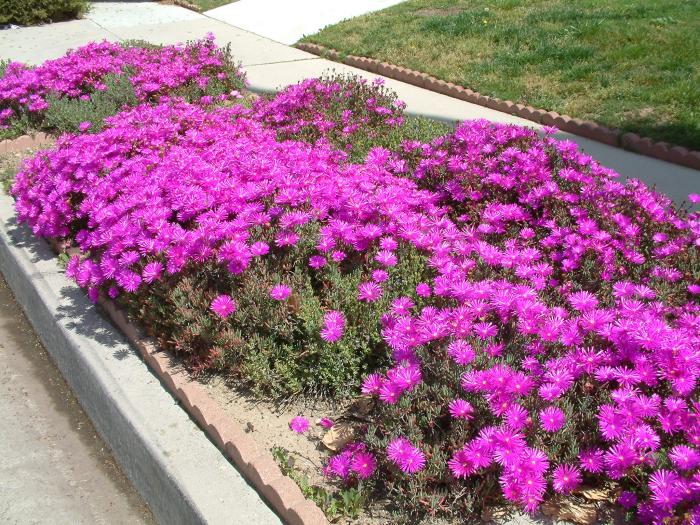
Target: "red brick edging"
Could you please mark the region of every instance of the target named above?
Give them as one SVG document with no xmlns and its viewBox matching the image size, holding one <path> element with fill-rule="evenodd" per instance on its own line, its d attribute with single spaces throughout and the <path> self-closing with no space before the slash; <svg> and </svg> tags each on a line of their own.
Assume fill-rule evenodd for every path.
<svg viewBox="0 0 700 525">
<path fill-rule="evenodd" d="M 612 129 L 596 123 L 515 103 L 511 101 L 486 96 L 458 85 L 438 79 L 427 74 L 370 58 L 351 55 L 345 56 L 335 50 L 320 45 L 308 43 L 299 43 L 295 46 L 304 51 L 390 78 L 414 85 L 422 88 L 519 117 L 548 126 L 555 126 L 560 130 L 604 143 L 609 145 L 626 149 L 643 155 L 700 170 L 700 152 L 663 142 L 655 142 L 651 138 L 641 137 L 634 133 L 624 133 L 618 129 Z"/>
<path fill-rule="evenodd" d="M 143 359 L 158 377 L 171 394 L 178 400 L 186 411 L 198 424 L 211 440 L 233 463 L 286 523 L 293 525 L 325 525 L 329 523 L 324 514 L 314 502 L 305 498 L 298 486 L 292 479 L 284 475 L 268 450 L 260 448 L 252 438 L 244 432 L 242 426 L 226 417 L 215 400 L 199 384 L 192 382 L 184 372 L 175 370 L 167 353 L 159 350 L 158 346 L 137 327 L 112 300 L 101 297 L 98 303 L 133 346 L 137 348 Z"/>
<path fill-rule="evenodd" d="M 234 422 L 223 413 L 218 404 L 201 385 L 192 381 L 182 370 L 176 370 L 167 352 L 160 350 L 156 342 L 144 334 L 141 328 L 131 321 L 118 305 L 111 299 L 101 296 L 98 304 L 127 339 L 139 352 L 142 358 L 167 389 L 181 404 L 190 417 L 196 422 L 209 438 L 234 464 L 265 500 L 288 525 L 328 525 L 329 523 L 321 509 L 312 501 L 305 498 L 297 484 L 281 472 L 270 451 L 259 447 L 253 439 L 244 431 L 242 426 Z M 49 243 L 56 254 L 61 251 L 61 244 L 53 240 Z"/>
</svg>

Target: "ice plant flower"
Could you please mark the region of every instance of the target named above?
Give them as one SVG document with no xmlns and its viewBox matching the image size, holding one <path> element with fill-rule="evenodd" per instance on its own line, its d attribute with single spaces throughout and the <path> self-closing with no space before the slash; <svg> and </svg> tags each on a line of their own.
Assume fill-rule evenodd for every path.
<svg viewBox="0 0 700 525">
<path fill-rule="evenodd" d="M 577 488 L 580 484 L 582 480 L 579 470 L 574 466 L 566 464 L 562 464 L 555 468 L 552 475 L 554 488 L 557 493 L 568 494 Z"/>
<path fill-rule="evenodd" d="M 82 253 L 69 261 L 65 272 L 95 299 L 101 293 L 121 298 L 138 312 L 150 308 L 156 296 L 168 313 L 180 307 L 167 285 L 192 295 L 192 305 L 206 309 L 220 288 L 261 280 L 264 290 L 291 275 L 300 283 L 298 308 L 273 309 L 290 320 L 270 331 L 249 320 L 259 315 L 237 315 L 235 332 L 281 349 L 266 356 L 260 386 L 285 391 L 286 383 L 338 391 L 361 382 L 363 395 L 376 397 L 367 418 L 387 436 L 420 436 L 421 442 L 391 442 L 388 461 L 376 461 L 375 471 L 396 467 L 409 473 L 426 462 L 422 450 L 431 450 L 436 476 L 415 479 L 416 489 L 430 498 L 443 489 L 447 470 L 456 478 L 447 488 L 451 496 L 466 488 L 480 501 L 501 497 L 531 513 L 546 499 L 549 480 L 563 493 L 578 483 L 577 467 L 602 483 L 615 482 L 640 495 L 635 510 L 640 521 L 680 520 L 700 512 L 694 497 L 698 482 L 700 342 L 700 287 L 693 273 L 700 241 L 700 215 L 674 207 L 668 199 L 635 180 L 624 181 L 569 142 L 514 126 L 471 120 L 428 142 L 407 139 L 395 148 L 374 147 L 353 162 L 356 133 L 372 132 L 377 138 L 401 122 L 401 108 L 357 80 L 358 97 L 345 81 L 310 79 L 247 106 L 217 106 L 218 97 L 197 90 L 217 84 L 220 54 L 207 46 L 134 56 L 168 62 L 162 81 L 155 66 L 130 79 L 141 105 L 108 118 L 100 132 L 67 136 L 25 163 L 12 188 L 18 219 L 41 237 L 72 240 Z M 43 81 L 64 97 L 80 97 L 100 88 L 100 79 L 126 64 L 120 50 L 107 43 L 61 61 L 72 74 L 65 87 L 57 86 L 55 64 L 40 70 L 12 65 L 0 81 L 0 120 L 14 119 L 20 111 L 39 118 L 48 103 Z M 366 445 L 349 446 L 325 465 L 324 472 L 347 481 L 364 475 L 351 467 L 359 453 L 379 454 L 372 438 Z M 198 367 L 217 348 L 188 348 L 189 324 L 174 316 L 158 336 L 177 342 Z M 450 402 L 464 397 L 478 407 L 468 425 L 445 418 Z M 237 343 L 228 323 L 213 323 L 211 340 Z M 584 401 L 592 416 L 567 418 L 557 406 L 577 406 Z M 243 355 L 254 357 L 262 349 L 228 355 L 226 366 L 241 371 Z M 541 450 L 566 423 L 567 446 Z M 178 89 L 195 90 L 194 105 L 169 96 Z M 487 467 L 496 484 L 471 480 Z M 567 451 L 583 448 L 575 468 Z M 318 334 L 308 332 L 324 316 Z M 409 480 L 393 476 L 398 489 Z M 178 80 L 194 72 L 186 86 Z M 334 346 L 346 334 L 353 339 Z"/>
<path fill-rule="evenodd" d="M 539 415 L 542 428 L 547 432 L 556 432 L 566 423 L 566 417 L 562 410 L 556 407 L 551 406 L 542 410 Z"/>
<path fill-rule="evenodd" d="M 360 301 L 373 302 L 377 301 L 382 295 L 382 289 L 379 285 L 374 282 L 367 282 L 359 284 L 359 289 L 358 298 Z"/>
<path fill-rule="evenodd" d="M 337 341 L 342 337 L 346 321 L 342 312 L 338 311 L 329 311 L 324 314 L 324 326 L 321 332 L 321 337 L 328 342 L 333 342 Z"/>
<path fill-rule="evenodd" d="M 360 479 L 366 479 L 372 476 L 376 468 L 376 460 L 373 454 L 366 452 L 357 452 L 353 457 L 350 468 Z"/>
<path fill-rule="evenodd" d="M 387 448 L 387 455 L 388 459 L 398 466 L 399 469 L 408 474 L 413 474 L 423 469 L 425 465 L 425 457 L 423 453 L 409 441 L 404 438 L 397 438 L 390 442 Z"/>
<path fill-rule="evenodd" d="M 290 420 L 289 425 L 291 430 L 296 433 L 303 433 L 307 432 L 310 426 L 308 419 L 304 417 L 300 416 L 296 416 Z"/>
<path fill-rule="evenodd" d="M 591 473 L 597 473 L 603 471 L 603 454 L 602 450 L 592 449 L 580 451 L 579 458 L 580 465 L 582 469 Z"/>
<path fill-rule="evenodd" d="M 288 298 L 291 292 L 291 288 L 283 284 L 279 284 L 275 286 L 270 290 L 270 297 L 278 301 L 283 301 Z"/>
<path fill-rule="evenodd" d="M 426 283 L 419 283 L 416 287 L 416 294 L 420 296 L 421 297 L 429 297 L 431 294 L 431 290 L 430 286 Z"/>
<path fill-rule="evenodd" d="M 467 420 L 472 419 L 474 410 L 471 404 L 464 400 L 460 399 L 456 399 L 449 402 L 449 409 L 450 415 L 454 418 Z"/>
<path fill-rule="evenodd" d="M 230 315 L 235 311 L 237 307 L 235 301 L 228 295 L 223 294 L 216 297 L 211 303 L 210 308 L 215 314 L 222 318 L 226 318 Z"/>
<path fill-rule="evenodd" d="M 321 417 L 318 423 L 321 427 L 325 429 L 329 429 L 333 427 L 335 422 L 331 419 L 327 417 Z"/>
</svg>

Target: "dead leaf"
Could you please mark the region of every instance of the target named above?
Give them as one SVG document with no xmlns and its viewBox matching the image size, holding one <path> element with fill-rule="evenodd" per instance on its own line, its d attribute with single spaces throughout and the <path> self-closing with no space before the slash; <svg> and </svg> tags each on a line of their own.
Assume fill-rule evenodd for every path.
<svg viewBox="0 0 700 525">
<path fill-rule="evenodd" d="M 344 423 L 337 423 L 332 427 L 330 428 L 323 437 L 322 440 L 323 445 L 333 452 L 337 452 L 354 439 L 355 435 L 355 430 L 351 425 Z"/>
<path fill-rule="evenodd" d="M 581 525 L 594 525 L 597 521 L 597 510 L 595 505 L 591 503 L 579 503 L 561 499 L 555 498 L 541 505 L 541 510 L 545 515 L 558 520 L 566 520 Z"/>
<path fill-rule="evenodd" d="M 588 500 L 595 501 L 613 501 L 614 499 L 612 491 L 604 489 L 596 488 L 583 488 L 576 491 L 576 494 Z"/>
<path fill-rule="evenodd" d="M 509 514 L 508 510 L 502 508 L 492 507 L 487 507 L 483 509 L 481 516 L 482 521 L 489 522 L 504 518 L 508 516 Z"/>
<path fill-rule="evenodd" d="M 360 417 L 365 417 L 369 415 L 372 411 L 374 407 L 375 403 L 374 399 L 370 397 L 360 397 L 351 403 L 351 405 L 347 408 L 346 413 L 351 416 Z"/>
</svg>

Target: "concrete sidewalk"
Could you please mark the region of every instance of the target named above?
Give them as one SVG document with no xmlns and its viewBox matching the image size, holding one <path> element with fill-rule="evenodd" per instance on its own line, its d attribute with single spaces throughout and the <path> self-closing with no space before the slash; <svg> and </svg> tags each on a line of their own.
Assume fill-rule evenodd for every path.
<svg viewBox="0 0 700 525">
<path fill-rule="evenodd" d="M 53 24 L 39 27 L 0 31 L 0 59 L 11 59 L 34 64 L 60 56 L 68 49 L 95 40 L 110 40 L 143 39 L 154 43 L 169 44 L 203 37 L 209 32 L 215 33 L 219 44 L 231 43 L 234 54 L 241 62 L 248 76 L 252 90 L 270 92 L 308 77 L 317 76 L 327 71 L 352 72 L 372 79 L 376 75 L 341 64 L 329 61 L 201 14 L 178 7 L 147 2 L 100 2 L 94 4 L 84 20 Z M 624 176 L 637 178 L 657 188 L 679 203 L 685 200 L 688 194 L 700 192 L 700 171 L 647 157 L 562 132 L 558 138 L 574 140 L 588 153 L 605 165 L 614 169 Z M 400 98 L 406 102 L 408 113 L 427 116 L 447 121 L 454 121 L 477 118 L 538 128 L 535 123 L 480 106 L 455 99 L 387 78 L 386 84 L 397 92 Z"/>
<path fill-rule="evenodd" d="M 0 193 L 0 270 L 44 346 L 100 435 L 104 439 L 121 468 L 149 506 L 157 522 L 169 525 L 209 524 L 214 525 L 281 525 L 281 521 L 235 468 L 194 422 L 151 372 L 138 353 L 104 317 L 77 286 L 67 278 L 47 244 L 33 235 L 27 227 L 16 223 L 12 197 Z M 7 425 L 31 424 L 26 411 L 11 417 L 0 402 L 0 414 Z M 12 446 L 13 433 L 6 441 L 4 433 L 16 430 L 0 426 L 1 466 L 7 453 L 3 448 Z M 47 520 L 25 521 L 20 523 L 77 523 L 71 520 L 52 520 L 50 515 Z M 136 520 L 120 521 L 116 519 L 92 520 L 87 523 L 130 523 Z M 45 503 L 49 491 L 40 491 L 39 505 Z M 0 504 L 4 504 L 5 486 L 0 482 Z M 27 505 L 36 504 L 35 496 L 20 502 Z M 58 460 L 56 468 L 69 468 Z"/>
<path fill-rule="evenodd" d="M 241 0 L 204 12 L 210 17 L 285 44 L 293 44 L 303 37 L 317 32 L 327 26 L 351 18 L 390 7 L 405 0 L 245 0 Z"/>
<path fill-rule="evenodd" d="M 117 464 L 45 350 L 12 295 L 0 274 L 0 382 L 3 386 L 0 398 L 0 418 L 4 423 L 0 428 L 0 521 L 5 524 L 56 523 L 81 525 L 119 523 L 139 525 L 156 523 L 150 511 Z"/>
</svg>

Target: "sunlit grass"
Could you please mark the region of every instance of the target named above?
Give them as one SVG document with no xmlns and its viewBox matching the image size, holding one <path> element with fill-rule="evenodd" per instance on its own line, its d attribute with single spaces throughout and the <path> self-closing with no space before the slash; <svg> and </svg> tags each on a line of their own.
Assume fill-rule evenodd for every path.
<svg viewBox="0 0 700 525">
<path fill-rule="evenodd" d="M 559 112 L 700 150 L 700 3 L 695 0 L 519 0 L 410 0 L 380 12 L 373 13 L 331 26 L 305 39 L 351 54 L 373 57 L 425 72 L 489 95 Z"/>
</svg>

